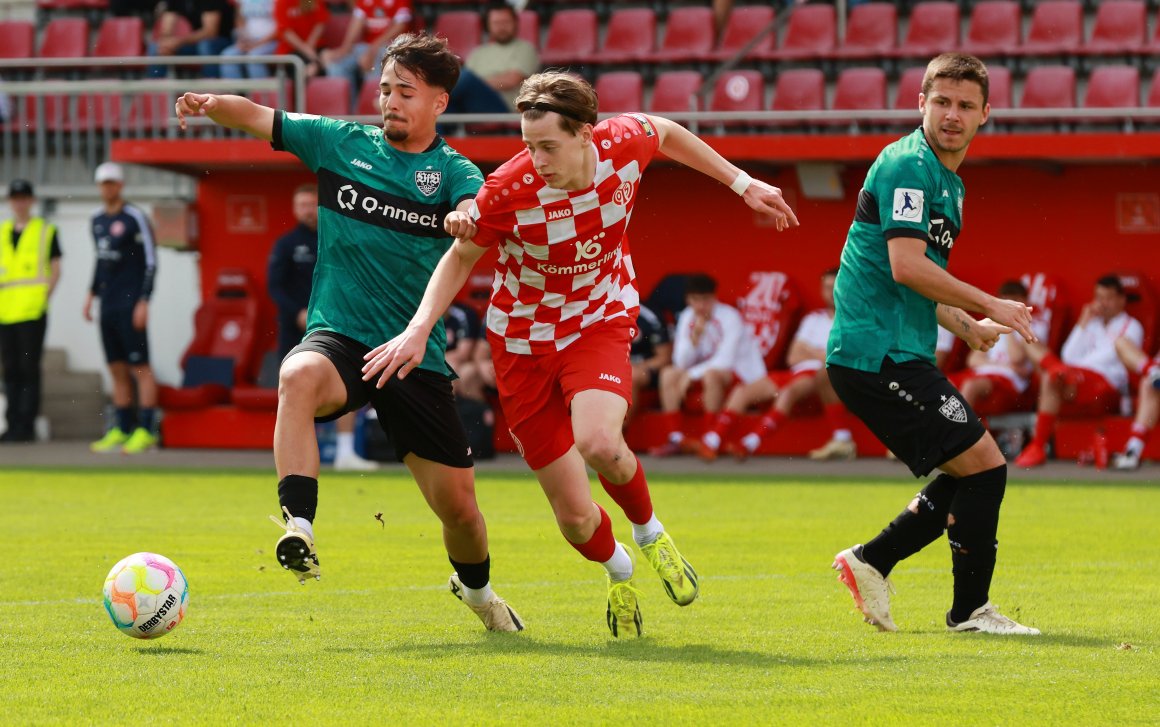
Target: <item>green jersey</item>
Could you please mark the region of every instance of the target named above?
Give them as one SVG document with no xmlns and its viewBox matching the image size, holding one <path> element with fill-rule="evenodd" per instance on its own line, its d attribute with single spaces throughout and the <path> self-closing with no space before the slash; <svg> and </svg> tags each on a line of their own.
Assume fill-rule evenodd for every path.
<svg viewBox="0 0 1160 727">
<path fill-rule="evenodd" d="M 319 202 L 318 250 L 308 311 L 307 334 L 321 330 L 332 331 L 374 347 L 402 333 L 417 309 L 436 265 L 454 240 L 443 231 L 443 220 L 462 200 L 473 198 L 484 181 L 478 168 L 439 138 L 420 154 L 396 151 L 383 137 L 381 128 L 316 116 L 277 111 L 273 129 L 273 148 L 292 152 L 317 174 Z M 431 332 L 421 368 L 446 374 L 444 329 L 441 320 Z"/>
<path fill-rule="evenodd" d="M 961 179 L 940 162 L 920 129 L 885 147 L 871 167 L 859 195 L 855 217 L 842 252 L 834 292 L 836 312 L 827 347 L 827 363 L 877 373 L 886 355 L 897 364 L 915 359 L 934 363 L 937 334 L 936 302 L 893 280 L 887 241 L 901 236 L 926 240 L 926 256 L 945 270 L 955 238 L 960 234 L 964 189 Z"/>
</svg>

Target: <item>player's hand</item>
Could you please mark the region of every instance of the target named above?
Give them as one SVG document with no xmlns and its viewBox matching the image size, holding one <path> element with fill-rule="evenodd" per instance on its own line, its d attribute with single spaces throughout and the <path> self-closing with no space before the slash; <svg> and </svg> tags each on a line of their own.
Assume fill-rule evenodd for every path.
<svg viewBox="0 0 1160 727">
<path fill-rule="evenodd" d="M 991 298 L 988 308 L 984 312 L 992 322 L 1011 328 L 1021 336 L 1026 343 L 1034 343 L 1038 340 L 1032 329 L 1032 312 L 1033 308 L 1017 301 L 997 298 Z"/>
<path fill-rule="evenodd" d="M 219 103 L 217 96 L 210 94 L 200 94 L 192 92 L 187 92 L 178 98 L 175 104 L 175 110 L 180 126 L 183 131 L 187 129 L 186 116 L 205 116 L 215 111 Z"/>
<path fill-rule="evenodd" d="M 784 199 L 781 189 L 756 179 L 753 179 L 743 196 L 744 202 L 757 212 L 774 216 L 777 231 L 782 231 L 791 227 L 799 226 L 799 222 L 793 210 Z"/>
<path fill-rule="evenodd" d="M 148 302 L 144 300 L 139 300 L 134 307 L 132 314 L 132 324 L 135 330 L 142 331 L 146 329 L 148 320 Z"/>
<path fill-rule="evenodd" d="M 450 235 L 458 239 L 471 239 L 477 234 L 477 227 L 475 223 L 467 212 L 455 210 L 449 213 L 444 220 L 444 229 Z"/>
<path fill-rule="evenodd" d="M 363 381 L 371 381 L 375 375 L 381 373 L 376 384 L 376 388 L 382 388 L 397 372 L 400 380 L 404 379 L 408 373 L 422 362 L 426 349 L 428 334 L 409 327 L 398 336 L 368 352 L 363 358 L 369 362 L 362 367 Z"/>
<path fill-rule="evenodd" d="M 92 309 L 92 305 L 94 297 L 90 292 L 86 297 L 83 304 L 82 313 L 83 319 L 87 322 L 93 322 Z"/>
<path fill-rule="evenodd" d="M 982 352 L 987 352 L 995 346 L 1001 336 L 1013 332 L 1012 328 L 994 322 L 989 319 L 984 319 L 974 323 L 971 327 L 971 334 L 965 339 L 971 349 Z"/>
</svg>

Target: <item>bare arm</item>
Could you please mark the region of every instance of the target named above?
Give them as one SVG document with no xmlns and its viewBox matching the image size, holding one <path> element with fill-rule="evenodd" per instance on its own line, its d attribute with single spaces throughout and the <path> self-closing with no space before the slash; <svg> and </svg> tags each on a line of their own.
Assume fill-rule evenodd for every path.
<svg viewBox="0 0 1160 727">
<path fill-rule="evenodd" d="M 795 338 L 791 343 L 787 353 L 786 362 L 788 366 L 792 367 L 803 362 L 813 360 L 825 360 L 825 352 L 810 345 L 801 339 Z"/>
<path fill-rule="evenodd" d="M 273 139 L 274 109 L 257 104 L 241 96 L 230 95 L 202 94 L 188 92 L 177 99 L 175 108 L 182 130 L 186 129 L 186 116 L 206 116 L 215 123 L 226 128 L 239 129 L 255 137 L 268 141 Z"/>
</svg>

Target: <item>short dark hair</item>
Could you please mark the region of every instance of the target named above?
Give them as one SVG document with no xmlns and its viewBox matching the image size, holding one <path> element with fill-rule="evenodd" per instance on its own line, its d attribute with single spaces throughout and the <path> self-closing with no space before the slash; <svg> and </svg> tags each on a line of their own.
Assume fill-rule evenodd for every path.
<svg viewBox="0 0 1160 727">
<path fill-rule="evenodd" d="M 1028 294 L 1027 288 L 1018 280 L 1007 280 L 1000 285 L 998 289 L 998 295 L 1002 297 L 1013 297 L 1026 298 Z"/>
<path fill-rule="evenodd" d="M 1096 286 L 1115 290 L 1118 295 L 1126 295 L 1126 291 L 1121 278 L 1115 274 L 1107 274 L 1096 280 Z"/>
<path fill-rule="evenodd" d="M 318 188 L 316 183 L 304 183 L 295 188 L 293 195 L 304 194 L 310 194 L 316 196 L 318 195 Z"/>
<path fill-rule="evenodd" d="M 820 277 L 822 278 L 829 277 L 836 277 L 839 271 L 839 267 L 833 267 L 823 271 Z"/>
<path fill-rule="evenodd" d="M 509 13 L 518 25 L 519 19 L 519 14 L 513 6 L 505 2 L 493 2 L 486 7 L 484 13 L 485 17 L 494 11 L 505 11 Z"/>
<path fill-rule="evenodd" d="M 695 274 L 689 275 L 686 281 L 685 290 L 686 295 L 709 294 L 715 294 L 717 290 L 717 281 L 708 274 Z"/>
<path fill-rule="evenodd" d="M 989 96 L 989 76 L 985 64 L 978 58 L 968 54 L 955 52 L 940 54 L 929 62 L 924 75 L 921 90 L 924 95 L 928 95 L 935 80 L 942 78 L 954 81 L 968 81 L 976 83 L 981 87 L 984 107 L 988 102 Z"/>
<path fill-rule="evenodd" d="M 445 39 L 435 37 L 425 33 L 404 33 L 396 37 L 384 51 L 380 66 L 380 73 L 390 61 L 408 70 L 428 85 L 441 88 L 449 92 L 455 87 L 460 75 L 461 60 L 449 48 Z"/>
<path fill-rule="evenodd" d="M 585 124 L 597 124 L 598 97 L 594 89 L 587 81 L 571 73 L 557 70 L 551 70 L 533 75 L 523 81 L 515 103 L 517 108 L 527 120 L 534 121 L 543 117 L 549 110 L 560 114 L 560 128 L 575 137 Z"/>
</svg>

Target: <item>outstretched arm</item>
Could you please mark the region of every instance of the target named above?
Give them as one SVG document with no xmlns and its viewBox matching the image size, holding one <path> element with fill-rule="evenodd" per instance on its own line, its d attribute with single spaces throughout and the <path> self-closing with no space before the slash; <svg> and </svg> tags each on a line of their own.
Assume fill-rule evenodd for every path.
<svg viewBox="0 0 1160 727">
<path fill-rule="evenodd" d="M 660 150 L 670 158 L 710 177 L 728 186 L 742 197 L 753 210 L 774 216 L 778 231 L 799 225 L 795 213 L 785 201 L 780 189 L 759 180 L 754 179 L 720 155 L 702 140 L 679 124 L 663 117 L 649 116 L 650 120 L 657 129 L 660 137 Z"/>
<path fill-rule="evenodd" d="M 205 116 L 218 125 L 244 131 L 252 136 L 268 141 L 273 139 L 274 109 L 257 104 L 244 97 L 233 95 L 203 94 L 188 92 L 177 99 L 175 109 L 182 131 L 187 128 L 186 116 Z"/>
</svg>

